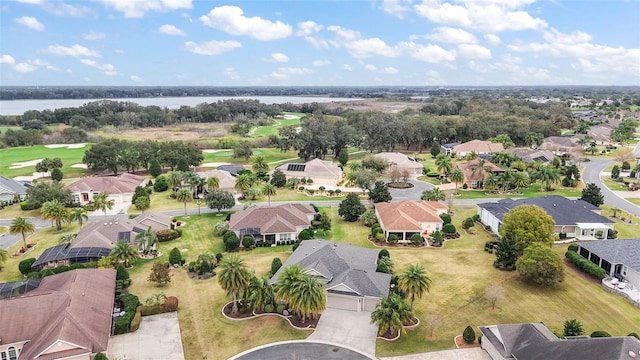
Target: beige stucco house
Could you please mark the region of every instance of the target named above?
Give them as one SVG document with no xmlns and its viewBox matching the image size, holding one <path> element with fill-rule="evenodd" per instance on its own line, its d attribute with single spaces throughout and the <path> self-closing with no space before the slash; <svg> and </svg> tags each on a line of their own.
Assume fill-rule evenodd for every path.
<svg viewBox="0 0 640 360">
<path fill-rule="evenodd" d="M 440 215 L 448 211 L 447 206 L 438 202 L 404 200 L 403 201 L 388 203 L 383 202 L 375 204 L 375 212 L 386 239 L 391 234 L 396 234 L 400 242 L 408 242 L 413 234 L 419 234 L 425 238 L 433 232 L 442 230 L 443 222 Z"/>
</svg>

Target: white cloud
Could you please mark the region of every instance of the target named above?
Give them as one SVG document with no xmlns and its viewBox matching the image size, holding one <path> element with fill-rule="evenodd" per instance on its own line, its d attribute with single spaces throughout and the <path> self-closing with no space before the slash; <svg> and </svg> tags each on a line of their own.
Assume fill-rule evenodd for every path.
<svg viewBox="0 0 640 360">
<path fill-rule="evenodd" d="M 237 72 L 234 68 L 230 67 L 224 69 L 223 74 L 234 80 L 238 80 L 239 78 L 239 76 Z"/>
<path fill-rule="evenodd" d="M 218 55 L 231 50 L 242 47 L 242 44 L 236 41 L 231 40 L 229 41 L 218 41 L 214 40 L 209 42 L 197 43 L 190 41 L 186 42 L 185 45 L 186 50 L 200 55 Z"/>
<path fill-rule="evenodd" d="M 491 56 L 491 51 L 487 48 L 477 44 L 461 44 L 457 46 L 456 54 L 462 57 L 470 59 L 491 59 L 492 55 Z"/>
<path fill-rule="evenodd" d="M 305 39 L 308 42 L 315 48 L 320 49 L 324 49 L 329 48 L 329 44 L 326 40 L 309 36 L 306 36 Z"/>
<path fill-rule="evenodd" d="M 115 49 L 114 52 L 118 54 L 123 54 L 126 52 L 122 49 Z"/>
<path fill-rule="evenodd" d="M 57 55 L 63 56 L 84 57 L 100 57 L 101 55 L 99 51 L 90 49 L 80 45 L 76 44 L 69 47 L 65 47 L 61 45 L 51 45 L 41 52 Z"/>
<path fill-rule="evenodd" d="M 336 33 L 337 36 L 344 40 L 355 40 L 359 38 L 360 38 L 360 33 L 357 31 L 350 29 L 344 28 L 340 26 L 332 25 L 334 26 L 329 26 L 327 29 Z"/>
<path fill-rule="evenodd" d="M 158 30 L 160 33 L 168 35 L 184 36 L 187 34 L 182 30 L 173 25 L 167 24 L 163 24 L 165 25 L 160 26 Z"/>
<path fill-rule="evenodd" d="M 331 64 L 331 61 L 327 60 L 315 60 L 311 62 L 314 67 L 321 67 L 326 66 Z"/>
<path fill-rule="evenodd" d="M 137 83 L 142 82 L 143 82 L 143 79 L 140 77 L 136 75 L 131 75 L 130 78 L 130 80 Z"/>
<path fill-rule="evenodd" d="M 288 67 L 286 68 L 279 68 L 277 69 L 269 75 L 270 77 L 281 80 L 286 80 L 290 78 L 290 76 L 295 75 L 297 76 L 310 74 L 313 73 L 313 69 L 305 68 Z"/>
<path fill-rule="evenodd" d="M 49 70 L 54 71 L 60 71 L 60 69 L 56 67 L 51 65 L 44 61 L 40 59 L 36 59 L 34 60 L 29 60 L 28 63 L 39 67 L 43 67 Z"/>
<path fill-rule="evenodd" d="M 43 31 L 46 27 L 41 23 L 34 17 L 26 16 L 21 16 L 23 17 L 16 18 L 12 21 L 27 28 L 36 31 Z"/>
<path fill-rule="evenodd" d="M 446 84 L 446 82 L 437 71 L 433 70 L 430 70 L 425 73 L 426 77 L 427 77 L 425 85 L 442 85 Z"/>
<path fill-rule="evenodd" d="M 448 63 L 453 62 L 456 58 L 455 52 L 446 50 L 439 46 L 431 44 L 427 45 L 419 45 L 412 42 L 404 42 L 399 45 L 403 50 L 413 58 L 417 60 L 432 63 Z"/>
<path fill-rule="evenodd" d="M 281 63 L 287 62 L 289 61 L 289 57 L 286 55 L 282 53 L 272 53 L 271 56 L 271 60 L 278 62 L 283 62 Z"/>
<path fill-rule="evenodd" d="M 19 2 L 33 5 L 37 5 L 41 7 L 46 11 L 52 14 L 60 16 L 67 16 L 80 17 L 91 13 L 91 11 L 88 7 L 84 6 L 76 5 L 71 5 L 57 0 L 55 4 L 45 0 L 18 0 Z"/>
<path fill-rule="evenodd" d="M 305 21 L 297 24 L 298 25 L 298 29 L 296 33 L 297 36 L 307 36 L 317 32 L 321 30 L 323 26 L 314 22 L 315 21 Z"/>
<path fill-rule="evenodd" d="M 368 64 L 364 65 L 364 68 L 371 71 L 374 71 L 378 68 L 375 65 L 371 64 Z"/>
<path fill-rule="evenodd" d="M 504 31 L 539 30 L 547 27 L 547 23 L 543 19 L 533 17 L 527 12 L 518 9 L 533 2 L 533 0 L 478 0 L 458 0 L 455 4 L 438 0 L 425 0 L 420 4 L 413 6 L 417 14 L 435 23 L 453 25 L 488 33 L 496 33 Z"/>
<path fill-rule="evenodd" d="M 497 35 L 491 34 L 486 34 L 484 37 L 489 43 L 493 45 L 497 45 L 501 43 L 501 39 Z"/>
<path fill-rule="evenodd" d="M 400 51 L 396 48 L 388 45 L 382 40 L 378 38 L 369 38 L 367 39 L 362 39 L 346 42 L 343 45 L 353 57 L 360 58 L 369 57 L 375 55 L 393 58 L 400 56 Z"/>
<path fill-rule="evenodd" d="M 140 18 L 144 16 L 146 12 L 150 11 L 163 12 L 173 11 L 181 9 L 190 9 L 193 7 L 192 0 L 98 0 L 101 2 L 107 7 L 112 8 L 119 12 L 123 13 L 126 18 Z"/>
<path fill-rule="evenodd" d="M 103 71 L 104 74 L 108 76 L 113 76 L 117 74 L 116 70 L 112 64 L 101 64 L 93 60 L 89 59 L 81 59 L 80 62 L 86 65 L 97 69 L 101 71 Z"/>
<path fill-rule="evenodd" d="M 15 59 L 12 56 L 4 54 L 1 56 L 0 57 L 0 64 L 7 64 L 11 65 L 15 63 Z"/>
<path fill-rule="evenodd" d="M 472 44 L 478 42 L 474 35 L 464 30 L 456 28 L 446 27 L 439 27 L 431 34 L 426 36 L 426 38 L 437 41 L 446 43 L 461 44 Z"/>
<path fill-rule="evenodd" d="M 394 75 L 392 74 L 397 74 L 399 72 L 396 68 L 392 67 L 385 67 L 383 70 L 384 73 Z"/>
<path fill-rule="evenodd" d="M 200 16 L 200 21 L 207 26 L 221 30 L 232 35 L 243 35 L 252 37 L 259 40 L 273 40 L 285 38 L 292 34 L 292 27 L 278 20 L 274 22 L 257 17 L 244 17 L 242 9 L 236 6 L 221 6 L 211 10 L 208 15 Z"/>
<path fill-rule="evenodd" d="M 85 40 L 90 41 L 101 40 L 106 38 L 106 34 L 104 33 L 98 33 L 91 31 L 91 32 L 83 34 L 82 37 Z"/>
<path fill-rule="evenodd" d="M 405 13 L 411 10 L 410 6 L 409 6 L 412 2 L 412 0 L 383 0 L 381 7 L 383 11 L 398 17 L 402 19 L 404 17 Z"/>
<path fill-rule="evenodd" d="M 353 72 L 353 67 L 351 65 L 347 64 L 343 64 L 342 67 L 343 70 L 351 72 L 352 70 Z"/>
<path fill-rule="evenodd" d="M 27 63 L 23 62 L 15 64 L 12 68 L 16 71 L 22 73 L 26 73 L 34 71 L 37 69 L 37 66 Z"/>
</svg>

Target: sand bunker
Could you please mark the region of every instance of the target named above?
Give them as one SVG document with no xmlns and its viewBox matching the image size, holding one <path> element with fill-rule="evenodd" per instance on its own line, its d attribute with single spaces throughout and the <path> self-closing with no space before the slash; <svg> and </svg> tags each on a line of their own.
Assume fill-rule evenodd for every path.
<svg viewBox="0 0 640 360">
<path fill-rule="evenodd" d="M 44 159 L 34 159 L 36 160 L 31 160 L 29 161 L 12 163 L 12 166 L 8 168 L 10 169 L 17 169 L 32 166 L 34 166 L 43 160 Z"/>
<path fill-rule="evenodd" d="M 205 153 L 215 153 L 223 151 L 227 151 L 229 149 L 203 149 L 205 150 L 201 150 Z"/>
<path fill-rule="evenodd" d="M 53 144 L 45 145 L 46 148 L 63 148 L 65 147 L 69 149 L 74 149 L 86 147 L 84 146 L 87 144 L 83 143 L 79 143 L 75 144 Z"/>
<path fill-rule="evenodd" d="M 284 119 L 298 119 L 301 117 L 299 116 L 294 115 L 286 114 L 282 117 L 284 117 Z"/>
<path fill-rule="evenodd" d="M 230 165 L 230 163 L 224 162 L 211 162 L 209 163 L 205 163 L 200 165 L 200 167 L 217 167 L 223 165 Z"/>
<path fill-rule="evenodd" d="M 75 168 L 79 168 L 86 169 L 89 167 L 85 164 L 79 163 L 78 164 L 74 164 L 69 167 Z"/>
</svg>

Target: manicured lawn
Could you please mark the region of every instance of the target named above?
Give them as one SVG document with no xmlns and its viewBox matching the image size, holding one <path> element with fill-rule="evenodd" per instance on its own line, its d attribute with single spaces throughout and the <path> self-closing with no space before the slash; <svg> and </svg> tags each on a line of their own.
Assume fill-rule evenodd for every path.
<svg viewBox="0 0 640 360">
<path fill-rule="evenodd" d="M 612 206 L 606 205 L 599 206 L 602 210 L 602 215 L 609 218 L 615 222 L 615 229 L 619 231 L 618 238 L 622 239 L 629 238 L 635 238 L 639 237 L 640 231 L 640 219 L 634 216 L 632 218 L 630 224 L 629 219 L 629 214 L 625 211 L 617 211 L 615 219 L 613 216 Z M 636 201 L 635 204 L 640 204 L 640 201 Z M 640 200 L 640 199 L 632 199 L 635 200 Z M 621 220 L 625 218 L 625 221 Z"/>
<path fill-rule="evenodd" d="M 301 124 L 301 118 L 306 115 L 302 113 L 297 113 L 285 112 L 284 114 L 291 118 L 277 120 L 277 124 L 269 126 L 263 126 L 256 128 L 253 134 L 253 137 L 264 137 L 272 135 L 277 135 L 280 128 L 288 126 L 297 125 Z"/>
<path fill-rule="evenodd" d="M 459 190 L 458 199 L 476 199 L 485 198 L 522 197 L 539 197 L 551 195 L 559 195 L 567 197 L 580 197 L 583 185 L 581 183 L 575 188 L 565 188 L 554 185 L 554 191 L 540 191 L 542 184 L 534 184 L 525 189 L 521 189 L 519 194 L 488 194 L 480 190 Z"/>
<path fill-rule="evenodd" d="M 639 206 L 640 206 L 640 198 L 627 198 L 626 200 L 635 204 Z"/>
<path fill-rule="evenodd" d="M 232 156 L 234 151 L 230 149 L 224 149 L 213 153 L 207 152 L 202 153 L 204 158 L 203 163 L 216 162 L 223 162 L 241 164 L 247 165 L 250 168 L 253 158 L 258 155 L 263 156 L 268 163 L 284 162 L 285 160 L 294 159 L 298 159 L 297 153 L 293 151 L 282 152 L 278 149 L 272 148 L 260 148 L 256 149 L 253 149 L 253 157 L 247 161 L 243 158 L 234 159 Z"/>
<path fill-rule="evenodd" d="M 438 179 L 437 177 L 432 177 L 426 176 L 422 175 L 424 176 L 419 176 L 418 179 L 419 180 L 421 181 L 430 183 L 434 185 L 440 185 L 442 184 Z"/>
<path fill-rule="evenodd" d="M 601 178 L 603 182 L 606 187 L 613 191 L 626 191 L 628 190 L 624 183 L 613 181 L 610 176 L 602 176 Z"/>
<path fill-rule="evenodd" d="M 84 175 L 87 171 L 81 168 L 72 168 L 71 165 L 82 163 L 82 159 L 86 150 L 90 148 L 91 144 L 87 144 L 85 147 L 76 149 L 60 148 L 47 148 L 43 145 L 27 147 L 0 149 L 0 174 L 6 177 L 25 176 L 31 175 L 35 170 L 35 165 L 18 168 L 14 169 L 10 169 L 13 163 L 21 162 L 25 162 L 38 159 L 60 157 L 63 163 L 62 171 L 64 174 L 65 178 L 74 177 L 78 177 Z"/>
</svg>

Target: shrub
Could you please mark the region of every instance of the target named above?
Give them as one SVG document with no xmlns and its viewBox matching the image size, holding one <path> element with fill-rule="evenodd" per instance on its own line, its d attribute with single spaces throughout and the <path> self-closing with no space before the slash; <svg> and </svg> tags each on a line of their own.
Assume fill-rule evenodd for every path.
<svg viewBox="0 0 640 360">
<path fill-rule="evenodd" d="M 216 253 L 216 255 L 215 256 L 218 263 L 222 260 L 223 256 L 223 254 L 221 253 Z"/>
<path fill-rule="evenodd" d="M 594 338 L 601 337 L 612 337 L 610 336 L 612 335 L 605 331 L 598 330 L 591 333 L 590 337 Z"/>
<path fill-rule="evenodd" d="M 472 217 L 472 218 L 474 222 L 478 222 L 480 219 L 480 215 L 478 214 L 474 214 Z"/>
<path fill-rule="evenodd" d="M 468 189 L 468 184 L 466 183 L 464 183 L 462 187 L 464 190 Z"/>
<path fill-rule="evenodd" d="M 169 186 L 166 177 L 162 175 L 161 175 L 157 177 L 155 182 L 153 186 L 153 190 L 156 192 L 162 192 L 167 190 Z"/>
<path fill-rule="evenodd" d="M 202 261 L 200 264 L 198 271 L 198 274 L 201 275 L 205 273 L 210 273 L 211 271 L 211 269 L 210 264 L 206 261 Z"/>
<path fill-rule="evenodd" d="M 176 239 L 180 237 L 180 232 L 176 230 L 166 229 L 156 232 L 157 241 L 161 242 L 165 242 L 170 241 Z"/>
<path fill-rule="evenodd" d="M 386 249 L 381 249 L 378 255 L 378 259 L 380 259 L 384 257 L 390 257 L 389 251 Z"/>
<path fill-rule="evenodd" d="M 19 270 L 22 275 L 26 275 L 30 273 L 31 272 L 31 268 L 32 264 L 37 260 L 34 258 L 28 258 L 30 259 L 21 260 L 18 266 Z"/>
<path fill-rule="evenodd" d="M 305 189 L 305 187 L 303 186 L 299 186 L 298 189 L 298 191 L 304 191 Z"/>
<path fill-rule="evenodd" d="M 581 256 L 581 255 L 573 251 L 568 251 L 564 254 L 568 259 L 582 271 L 586 273 L 599 279 L 603 279 L 607 272 L 602 268 Z"/>
<path fill-rule="evenodd" d="M 570 244 L 568 248 L 568 252 L 569 251 L 577 252 L 578 248 L 578 245 L 576 244 Z"/>
<path fill-rule="evenodd" d="M 451 216 L 449 214 L 445 213 L 441 214 L 440 213 L 440 217 L 445 225 L 451 223 Z"/>
<path fill-rule="evenodd" d="M 387 242 L 391 244 L 395 244 L 397 243 L 399 239 L 397 235 L 393 234 L 390 234 L 387 239 Z"/>
<path fill-rule="evenodd" d="M 299 247 L 300 243 L 297 243 L 293 245 L 292 250 L 292 251 L 296 252 L 294 251 Z"/>
<path fill-rule="evenodd" d="M 21 200 L 20 205 L 21 210 L 25 211 L 32 210 L 38 208 L 38 206 L 36 206 L 36 204 L 29 203 L 28 201 L 22 201 Z"/>
<path fill-rule="evenodd" d="M 621 170 L 622 169 L 624 171 L 630 170 L 631 168 L 631 166 L 629 162 L 628 161 L 624 161 L 622 164 Z"/>
<path fill-rule="evenodd" d="M 467 344 L 471 344 L 475 341 L 476 337 L 476 336 L 475 332 L 471 326 L 468 326 L 464 329 L 463 334 L 463 339 Z"/>
<path fill-rule="evenodd" d="M 277 304 L 276 312 L 280 314 L 284 314 L 283 313 L 285 309 L 285 305 L 281 304 L 279 304 L 278 306 Z"/>
<path fill-rule="evenodd" d="M 149 316 L 154 315 L 161 314 L 165 312 L 165 310 L 162 304 L 156 304 L 152 305 L 145 305 L 138 307 L 138 311 L 140 312 L 142 316 Z"/>
<path fill-rule="evenodd" d="M 251 236 L 244 236 L 242 240 L 242 245 L 245 249 L 249 249 L 253 247 L 255 247 L 255 239 Z"/>
<path fill-rule="evenodd" d="M 463 229 L 468 229 L 474 226 L 475 223 L 473 219 L 471 218 L 467 218 L 463 221 L 462 225 Z"/>
<path fill-rule="evenodd" d="M 298 240 L 305 240 L 312 239 L 314 235 L 313 230 L 309 229 L 303 229 L 298 235 Z"/>
<path fill-rule="evenodd" d="M 419 234 L 418 233 L 414 233 L 410 238 L 411 243 L 415 245 L 419 245 L 423 243 L 424 241 L 423 237 Z"/>
<path fill-rule="evenodd" d="M 225 221 L 220 221 L 215 224 L 213 232 L 215 236 L 221 236 L 225 234 L 228 230 L 228 223 Z"/>
<path fill-rule="evenodd" d="M 119 280 L 124 281 L 130 278 L 128 271 L 126 269 L 123 264 L 119 264 L 116 269 L 116 280 Z"/>
<path fill-rule="evenodd" d="M 380 241 L 385 241 L 385 236 L 383 232 L 380 232 L 376 234 L 375 237 L 376 240 L 382 242 Z"/>
<path fill-rule="evenodd" d="M 271 313 L 274 312 L 274 306 L 271 304 L 266 304 L 264 307 L 264 311 L 267 313 Z"/>
<path fill-rule="evenodd" d="M 454 225 L 450 223 L 448 223 L 444 225 L 442 231 L 446 234 L 454 234 L 456 233 L 456 229 Z"/>
<path fill-rule="evenodd" d="M 382 233 L 383 231 L 380 225 L 381 224 L 375 223 L 371 228 L 371 235 L 375 237 L 377 233 Z"/>
<path fill-rule="evenodd" d="M 166 312 L 172 312 L 177 311 L 179 302 L 177 297 L 173 296 L 169 296 L 165 301 L 163 305 L 164 308 Z"/>
<path fill-rule="evenodd" d="M 115 334 L 121 334 L 125 333 L 129 331 L 131 322 L 136 313 L 137 308 L 140 304 L 138 297 L 132 294 L 122 294 L 118 296 L 118 300 L 123 304 L 123 309 L 125 313 L 122 317 L 118 318 L 115 322 Z"/>
<path fill-rule="evenodd" d="M 238 249 L 240 245 L 240 241 L 238 237 L 236 236 L 230 238 L 224 243 L 225 247 L 225 251 L 230 252 L 232 252 Z"/>
<path fill-rule="evenodd" d="M 180 250 L 175 247 L 170 251 L 169 256 L 169 264 L 174 265 L 181 265 L 183 262 L 182 255 L 180 251 Z"/>
<path fill-rule="evenodd" d="M 94 360 L 109 360 L 107 356 L 100 352 L 95 355 Z"/>
<path fill-rule="evenodd" d="M 134 316 L 131 322 L 129 330 L 130 332 L 134 332 L 137 331 L 140 325 L 142 318 L 141 312 L 140 311 L 136 311 Z"/>
<path fill-rule="evenodd" d="M 282 264 L 282 263 L 279 257 L 275 257 L 272 262 L 271 267 L 271 274 L 273 275 L 281 268 Z"/>
<path fill-rule="evenodd" d="M 635 338 L 640 340 L 640 335 L 636 334 L 638 333 L 633 332 L 631 333 L 630 333 L 626 336 L 630 336 L 635 337 Z"/>
</svg>

